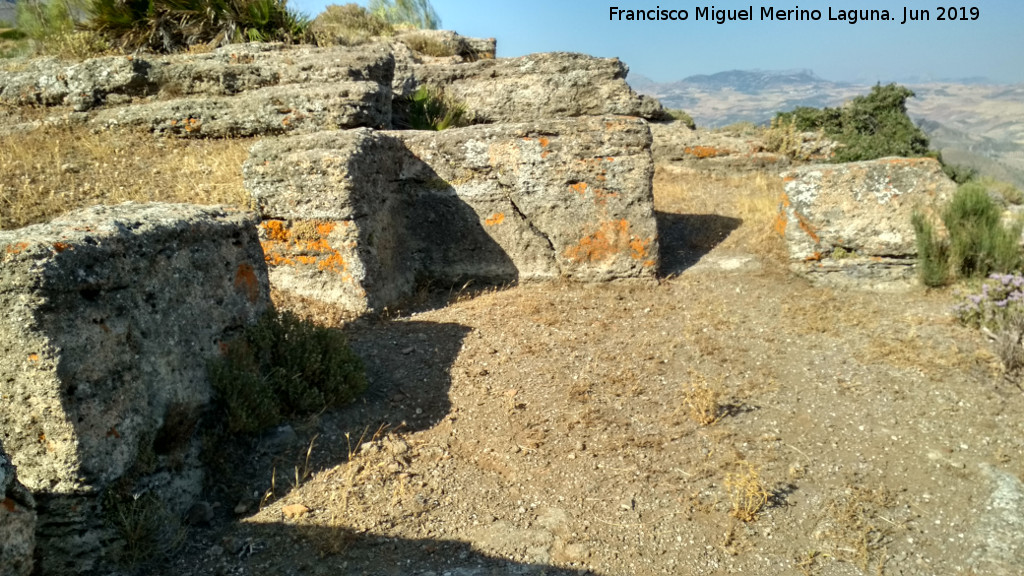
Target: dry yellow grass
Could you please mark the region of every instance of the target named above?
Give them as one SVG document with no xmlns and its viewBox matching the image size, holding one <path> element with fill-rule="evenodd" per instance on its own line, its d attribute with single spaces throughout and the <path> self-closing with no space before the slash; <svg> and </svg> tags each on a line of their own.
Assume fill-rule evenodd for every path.
<svg viewBox="0 0 1024 576">
<path fill-rule="evenodd" d="M 249 200 L 242 183 L 241 168 L 253 140 L 182 140 L 157 138 L 144 133 L 122 131 L 94 133 L 83 127 L 47 127 L 27 133 L 5 135 L 0 142 L 0 229 L 11 229 L 48 220 L 68 211 L 97 204 L 115 204 L 128 201 L 143 202 L 183 202 L 248 206 Z"/>
<path fill-rule="evenodd" d="M 730 515 L 744 522 L 753 522 L 767 505 L 770 496 L 760 477 L 758 469 L 754 465 L 744 462 L 740 462 L 741 471 L 727 474 L 724 485 L 729 494 L 730 508 Z"/>
<path fill-rule="evenodd" d="M 663 212 L 682 214 L 709 214 L 741 220 L 740 226 L 729 234 L 722 245 L 727 248 L 739 249 L 775 259 L 782 259 L 785 254 L 784 240 L 774 232 L 773 223 L 778 211 L 779 199 L 783 191 L 781 179 L 772 174 L 757 172 L 742 174 L 719 175 L 712 173 L 693 173 L 674 167 L 661 165 L 656 167 L 653 184 L 656 209 Z M 718 239 L 709 239 L 712 243 L 717 243 Z"/>
</svg>

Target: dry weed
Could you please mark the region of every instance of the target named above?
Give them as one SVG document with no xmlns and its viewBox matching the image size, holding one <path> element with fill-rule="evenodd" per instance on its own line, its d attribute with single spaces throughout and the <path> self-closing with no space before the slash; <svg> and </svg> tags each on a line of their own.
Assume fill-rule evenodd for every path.
<svg viewBox="0 0 1024 576">
<path fill-rule="evenodd" d="M 724 484 L 729 494 L 730 507 L 730 515 L 744 522 L 753 522 L 767 505 L 770 495 L 760 477 L 758 469 L 752 464 L 745 462 L 740 462 L 740 466 L 746 468 L 739 472 L 727 474 Z"/>
<path fill-rule="evenodd" d="M 884 515 L 888 509 L 894 508 L 897 504 L 895 497 L 883 484 L 876 488 L 870 488 L 863 486 L 852 486 L 847 488 L 843 494 L 831 500 L 828 506 L 828 518 L 822 535 L 833 540 L 836 545 L 834 556 L 841 560 L 857 562 L 865 572 L 873 560 L 879 565 L 883 565 L 887 556 L 885 546 L 891 535 L 893 529 L 902 525 L 897 521 Z"/>
<path fill-rule="evenodd" d="M 688 408 L 690 416 L 694 421 L 703 426 L 709 426 L 719 421 L 726 413 L 725 407 L 721 401 L 723 397 L 722 385 L 720 381 L 712 385 L 708 384 L 707 380 L 703 375 L 691 370 L 691 380 L 689 389 L 685 391 L 684 404 Z"/>
<path fill-rule="evenodd" d="M 653 183 L 656 208 L 660 211 L 677 214 L 712 214 L 741 220 L 742 224 L 721 243 L 726 247 L 737 248 L 774 259 L 785 258 L 786 251 L 783 239 L 775 233 L 772 225 L 778 211 L 779 199 L 783 191 L 781 179 L 772 174 L 760 172 L 724 175 L 705 173 L 694 175 L 669 166 L 657 166 Z"/>
<path fill-rule="evenodd" d="M 53 126 L 25 133 L 6 135 L 0 142 L 0 212 L 0 229 L 11 229 L 48 220 L 68 211 L 97 204 L 115 204 L 125 202 L 185 202 L 205 204 L 231 204 L 247 207 L 249 200 L 242 183 L 241 168 L 253 140 L 213 140 L 193 141 L 157 138 L 145 133 L 124 131 L 93 133 L 83 126 Z"/>
</svg>

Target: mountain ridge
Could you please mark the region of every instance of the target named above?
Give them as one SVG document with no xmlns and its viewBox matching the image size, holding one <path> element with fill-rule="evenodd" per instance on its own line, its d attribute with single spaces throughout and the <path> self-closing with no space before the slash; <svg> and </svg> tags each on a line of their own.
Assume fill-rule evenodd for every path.
<svg viewBox="0 0 1024 576">
<path fill-rule="evenodd" d="M 979 83 L 978 78 L 969 78 L 962 82 L 936 81 L 904 84 L 915 92 L 916 96 L 908 101 L 908 111 L 911 117 L 923 127 L 932 140 L 932 146 L 981 170 L 1024 187 L 1024 84 Z M 684 109 L 701 126 L 715 128 L 741 122 L 765 125 L 778 112 L 805 106 L 818 108 L 839 106 L 857 96 L 868 93 L 876 83 L 832 82 L 809 70 L 730 70 L 718 73 L 690 76 L 677 81 L 659 83 L 640 75 L 627 78 L 632 87 L 640 93 L 658 98 L 666 107 Z"/>
</svg>

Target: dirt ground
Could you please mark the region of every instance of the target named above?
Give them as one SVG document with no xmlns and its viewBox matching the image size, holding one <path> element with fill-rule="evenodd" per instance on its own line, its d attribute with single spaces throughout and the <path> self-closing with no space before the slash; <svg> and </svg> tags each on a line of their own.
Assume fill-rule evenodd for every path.
<svg viewBox="0 0 1024 576">
<path fill-rule="evenodd" d="M 861 292 L 814 287 L 786 272 L 780 241 L 767 234 L 774 200 L 772 175 L 711 177 L 660 168 L 655 190 L 664 265 L 659 281 L 581 285 L 566 283 L 523 285 L 501 289 L 429 291 L 409 311 L 344 323 L 324 306 L 306 306 L 279 293 L 279 302 L 340 326 L 367 364 L 371 390 L 355 406 L 302 421 L 226 452 L 208 490 L 214 521 L 189 528 L 184 544 L 146 573 L 250 575 L 436 575 L 547 574 L 995 575 L 1024 573 L 1024 393 L 1005 376 L 984 337 L 952 320 L 953 291 Z"/>
</svg>

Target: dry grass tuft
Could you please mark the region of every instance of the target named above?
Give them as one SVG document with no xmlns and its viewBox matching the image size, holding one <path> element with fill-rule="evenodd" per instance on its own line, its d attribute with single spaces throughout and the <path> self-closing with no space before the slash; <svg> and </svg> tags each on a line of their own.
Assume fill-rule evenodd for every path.
<svg viewBox="0 0 1024 576">
<path fill-rule="evenodd" d="M 709 385 L 705 377 L 691 370 L 691 380 L 689 389 L 685 391 L 684 403 L 688 409 L 690 416 L 694 421 L 703 426 L 709 426 L 716 423 L 726 415 L 726 408 L 721 401 L 724 395 L 721 389 L 721 381 L 713 385 Z"/>
<path fill-rule="evenodd" d="M 739 219 L 743 223 L 721 244 L 727 248 L 735 248 L 782 261 L 786 256 L 785 242 L 774 232 L 773 223 L 778 211 L 779 199 L 783 191 L 782 180 L 775 175 L 761 172 L 725 175 L 710 173 L 694 173 L 669 166 L 657 166 L 653 182 L 656 210 L 679 214 L 710 214 Z M 718 242 L 714 238 L 712 245 Z"/>
<path fill-rule="evenodd" d="M 0 229 L 11 229 L 49 220 L 63 213 L 92 205 L 128 202 L 184 202 L 206 204 L 230 204 L 247 207 L 250 201 L 243 187 L 241 167 L 254 140 L 181 140 L 157 138 L 145 133 L 125 131 L 94 133 L 84 127 L 60 126 L 4 136 L 0 144 Z"/>
<path fill-rule="evenodd" d="M 724 484 L 729 494 L 729 499 L 731 507 L 730 515 L 744 522 L 753 522 L 767 505 L 770 495 L 760 477 L 758 469 L 752 464 L 741 461 L 740 466 L 746 468 L 739 472 L 727 474 Z"/>
</svg>

